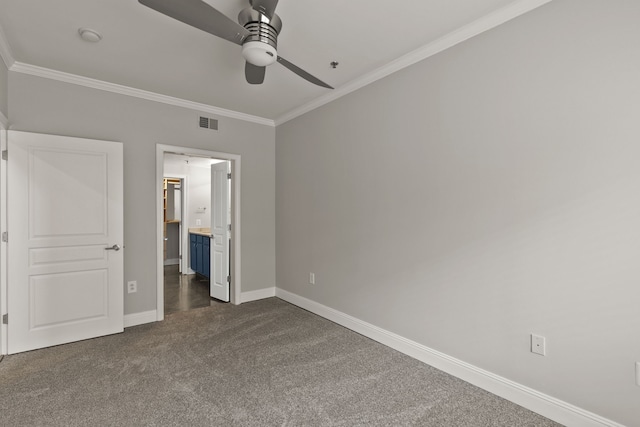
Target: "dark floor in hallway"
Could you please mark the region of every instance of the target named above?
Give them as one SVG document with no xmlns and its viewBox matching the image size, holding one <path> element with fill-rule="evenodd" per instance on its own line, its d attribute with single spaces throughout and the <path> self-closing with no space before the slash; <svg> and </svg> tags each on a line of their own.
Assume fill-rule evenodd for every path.
<svg viewBox="0 0 640 427">
<path fill-rule="evenodd" d="M 178 270 L 178 265 L 170 265 L 164 267 L 164 310 L 165 314 L 181 311 L 187 311 L 194 308 L 206 307 L 224 303 L 216 301 L 210 297 L 209 286 L 209 281 L 201 277 L 195 275 L 181 275 Z"/>
</svg>

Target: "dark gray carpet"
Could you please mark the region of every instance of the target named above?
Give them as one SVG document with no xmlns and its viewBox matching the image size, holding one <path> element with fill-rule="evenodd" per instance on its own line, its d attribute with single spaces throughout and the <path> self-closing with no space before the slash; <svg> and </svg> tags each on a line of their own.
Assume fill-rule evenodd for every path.
<svg viewBox="0 0 640 427">
<path fill-rule="evenodd" d="M 0 426 L 396 426 L 407 425 L 432 426 L 558 426 L 547 419 L 321 318 L 275 298 L 240 305 L 221 305 L 171 314 L 162 322 L 130 328 L 121 334 L 6 357 L 0 364 Z"/>
</svg>

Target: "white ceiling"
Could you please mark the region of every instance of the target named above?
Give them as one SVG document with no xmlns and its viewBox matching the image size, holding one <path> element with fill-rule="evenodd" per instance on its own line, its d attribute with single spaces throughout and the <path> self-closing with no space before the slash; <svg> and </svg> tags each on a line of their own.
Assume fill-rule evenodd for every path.
<svg viewBox="0 0 640 427">
<path fill-rule="evenodd" d="M 51 70 L 87 78 L 101 81 L 214 107 L 214 112 L 225 114 L 227 110 L 278 122 L 322 104 L 383 76 L 532 9 L 551 0 L 348 0 L 281 0 L 276 11 L 284 23 L 278 42 L 278 54 L 336 88 L 332 91 L 311 84 L 276 63 L 268 68 L 264 85 L 246 84 L 240 47 L 165 16 L 132 0 L 0 0 L 0 40 L 0 53 L 13 71 L 56 76 Z M 205 0 L 235 21 L 240 10 L 248 5 L 248 0 Z M 81 40 L 77 31 L 81 26 L 95 29 L 103 35 L 102 42 L 91 43 Z M 335 70 L 330 67 L 331 60 L 340 64 Z"/>
</svg>

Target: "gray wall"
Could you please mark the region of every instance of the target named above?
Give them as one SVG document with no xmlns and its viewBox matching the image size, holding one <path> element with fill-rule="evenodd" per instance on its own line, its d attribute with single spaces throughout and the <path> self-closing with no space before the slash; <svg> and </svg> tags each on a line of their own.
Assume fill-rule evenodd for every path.
<svg viewBox="0 0 640 427">
<path fill-rule="evenodd" d="M 11 129 L 124 142 L 124 178 L 125 280 L 138 280 L 138 293 L 125 295 L 125 315 L 156 309 L 156 185 L 155 180 L 156 144 L 176 145 L 242 155 L 241 205 L 242 209 L 242 292 L 275 286 L 275 149 L 275 130 L 271 127 L 220 117 L 218 132 L 198 128 L 199 112 L 17 73 L 9 72 Z"/>
<path fill-rule="evenodd" d="M 185 214 L 184 223 L 187 228 L 204 227 L 210 227 L 211 217 L 211 167 L 197 166 L 193 162 L 187 165 L 184 160 L 180 159 L 168 158 L 165 155 L 164 168 L 166 177 L 177 175 L 184 175 L 188 176 L 188 206 L 185 207 Z M 198 207 L 206 207 L 206 211 L 202 213 L 198 211 Z M 200 225 L 195 224 L 198 219 L 202 222 Z"/>
<path fill-rule="evenodd" d="M 640 359 L 640 63 L 640 1 L 558 0 L 276 128 L 276 249 L 278 287 L 318 302 L 555 397 L 627 425 L 639 425 L 638 401 L 640 390 L 634 383 L 634 362 Z M 530 354 L 529 333 L 541 334 L 547 338 L 547 357 Z M 310 271 L 316 273 L 316 285 L 307 284 Z"/>
<path fill-rule="evenodd" d="M 0 57 L 0 112 L 6 117 L 8 117 L 8 71 L 4 61 Z"/>
<path fill-rule="evenodd" d="M 166 227 L 166 238 L 168 239 L 166 242 L 166 258 L 165 262 L 168 260 L 172 261 L 172 265 L 176 265 L 179 264 L 180 248 L 180 241 L 181 237 L 180 232 L 180 227 L 178 223 L 169 223 Z M 189 256 L 189 252 L 188 248 L 184 248 L 184 256 L 185 258 Z"/>
</svg>

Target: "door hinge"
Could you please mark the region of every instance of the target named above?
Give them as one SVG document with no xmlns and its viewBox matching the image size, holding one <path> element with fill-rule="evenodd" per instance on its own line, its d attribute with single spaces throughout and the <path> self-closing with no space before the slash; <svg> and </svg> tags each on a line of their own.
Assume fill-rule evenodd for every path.
<svg viewBox="0 0 640 427">
<path fill-rule="evenodd" d="M 228 173 L 227 176 L 228 179 L 231 179 L 232 175 L 231 173 Z"/>
<path fill-rule="evenodd" d="M 2 153 L 2 160 L 8 160 L 8 150 L 3 150 Z"/>
<path fill-rule="evenodd" d="M 232 228 L 231 224 L 228 224 L 228 231 L 231 231 L 232 229 Z"/>
<path fill-rule="evenodd" d="M 2 316 L 2 324 L 8 324 L 8 313 L 7 313 Z"/>
<path fill-rule="evenodd" d="M 231 276 L 229 274 L 227 277 L 227 282 L 230 283 Z"/>
<path fill-rule="evenodd" d="M 8 242 L 8 232 L 2 232 L 1 238 L 2 242 Z"/>
</svg>

